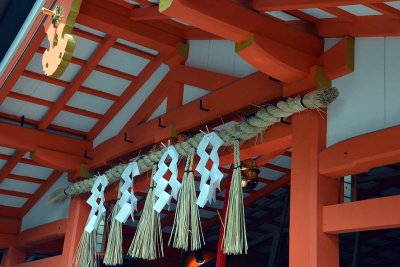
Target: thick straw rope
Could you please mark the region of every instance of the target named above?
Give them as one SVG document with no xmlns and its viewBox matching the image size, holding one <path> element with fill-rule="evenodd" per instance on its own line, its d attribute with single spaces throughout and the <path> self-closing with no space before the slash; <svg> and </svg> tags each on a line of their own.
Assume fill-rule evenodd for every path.
<svg viewBox="0 0 400 267">
<path fill-rule="evenodd" d="M 223 248 L 224 253 L 228 255 L 236 255 L 244 253 L 247 254 L 248 246 L 247 242 L 245 220 L 243 198 L 243 193 L 241 183 L 242 178 L 241 173 L 240 159 L 239 148 L 239 140 L 234 140 L 234 168 L 230 187 L 229 194 L 227 209 L 224 223 Z"/>
<path fill-rule="evenodd" d="M 201 248 L 201 240 L 204 244 L 204 238 L 201 226 L 199 210 L 196 201 L 197 201 L 193 170 L 192 172 L 195 150 L 193 147 L 189 152 L 185 168 L 185 172 L 182 181 L 182 186 L 178 197 L 174 221 L 174 222 L 169 242 L 169 245 L 173 237 L 173 247 L 179 249 L 195 251 Z M 191 243 L 189 247 L 189 237 L 191 241 Z"/>
<path fill-rule="evenodd" d="M 156 197 L 153 192 L 154 185 L 152 180 L 151 185 L 146 198 L 144 208 L 137 227 L 135 234 L 128 252 L 128 255 L 132 257 L 147 260 L 154 260 L 164 256 L 163 247 L 163 241 L 162 232 L 159 213 L 156 212 L 153 208 L 156 201 Z M 153 164 L 152 173 L 152 178 L 156 172 L 157 168 L 156 164 Z"/>
<path fill-rule="evenodd" d="M 276 106 L 270 105 L 265 108 L 261 108 L 255 115 L 245 120 L 241 123 L 228 129 L 218 132 L 218 134 L 224 141 L 224 146 L 232 146 L 236 139 L 243 141 L 248 140 L 258 135 L 274 124 L 296 113 L 310 109 L 317 109 L 325 107 L 336 99 L 339 94 L 337 88 L 329 88 L 327 89 L 320 89 L 294 98 L 290 98 L 285 101 L 279 101 Z M 89 192 L 96 178 L 90 178 L 71 185 L 64 189 L 58 190 L 54 192 L 49 201 L 52 202 L 62 201 L 67 197 L 81 194 Z M 144 156 L 137 161 L 140 172 L 143 173 L 150 170 L 153 164 L 159 161 L 165 149 L 158 151 Z M 175 148 L 181 157 L 187 157 L 192 147 L 197 147 L 204 134 L 200 133 L 184 142 L 176 144 Z M 120 180 L 121 175 L 127 164 L 122 164 L 112 168 L 105 173 L 109 180 L 110 184 Z"/>
</svg>

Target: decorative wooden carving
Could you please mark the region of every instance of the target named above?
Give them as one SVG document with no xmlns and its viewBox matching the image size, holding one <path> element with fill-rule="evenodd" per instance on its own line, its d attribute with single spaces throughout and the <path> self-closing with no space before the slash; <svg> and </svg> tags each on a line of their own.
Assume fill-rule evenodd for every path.
<svg viewBox="0 0 400 267">
<path fill-rule="evenodd" d="M 71 34 L 73 27 L 81 6 L 82 0 L 60 0 L 53 11 L 43 8 L 41 12 L 49 16 L 45 24 L 46 35 L 49 41 L 49 48 L 43 53 L 42 64 L 44 73 L 49 76 L 56 77 L 60 77 L 65 71 L 69 64 L 76 45 L 76 42 L 74 38 Z"/>
</svg>

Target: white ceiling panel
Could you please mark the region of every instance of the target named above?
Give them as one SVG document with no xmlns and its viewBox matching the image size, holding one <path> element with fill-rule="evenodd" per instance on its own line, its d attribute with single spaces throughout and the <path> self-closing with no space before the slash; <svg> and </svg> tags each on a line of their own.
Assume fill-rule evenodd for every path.
<svg viewBox="0 0 400 267">
<path fill-rule="evenodd" d="M 127 87 L 131 82 L 127 80 L 123 79 L 97 71 L 93 71 L 85 81 L 82 85 L 96 90 L 97 90 L 109 93 L 115 95 L 120 96 Z"/>
<path fill-rule="evenodd" d="M 0 160 L 0 170 L 2 168 L 6 165 L 7 161 L 5 160 Z"/>
<path fill-rule="evenodd" d="M 0 147 L 0 154 L 5 155 L 7 155 L 12 156 L 15 152 L 16 150 L 11 148 L 5 147 Z"/>
<path fill-rule="evenodd" d="M 79 115 L 64 111 L 61 111 L 53 121 L 52 124 L 58 125 L 63 127 L 70 128 L 81 131 L 88 132 L 95 124 L 95 123 L 99 120 L 88 117 Z"/>
<path fill-rule="evenodd" d="M 40 184 L 28 182 L 21 181 L 7 178 L 0 184 L 0 189 L 3 189 L 13 191 L 26 193 L 33 194 L 40 186 Z"/>
<path fill-rule="evenodd" d="M 48 168 L 39 166 L 22 163 L 18 163 L 11 172 L 13 174 L 24 176 L 37 178 L 43 180 L 47 180 L 47 179 L 52 172 L 53 170 Z"/>
<path fill-rule="evenodd" d="M 42 64 L 42 54 L 36 52 L 32 59 L 28 65 L 26 69 L 30 71 L 35 72 L 40 74 L 44 74 Z M 81 67 L 75 64 L 71 63 L 70 62 L 67 69 L 64 74 L 60 77 L 58 79 L 70 82 L 74 78 L 81 68 Z"/>
<path fill-rule="evenodd" d="M 104 114 L 114 102 L 110 100 L 91 95 L 84 93 L 80 92 L 76 92 L 66 105 L 93 112 L 100 114 Z"/>
<path fill-rule="evenodd" d="M 99 45 L 98 43 L 81 37 L 79 36 L 74 35 L 74 37 L 76 41 L 76 45 L 75 49 L 73 53 L 73 57 L 79 58 L 84 60 L 88 60 L 93 53 Z"/>
<path fill-rule="evenodd" d="M 46 100 L 54 102 L 58 99 L 63 92 L 64 88 L 59 86 L 40 81 L 41 80 L 32 79 L 28 77 L 21 76 L 11 91 L 18 93 L 27 95 Z"/>
<path fill-rule="evenodd" d="M 223 40 L 189 40 L 189 56 L 186 65 L 198 68 L 217 72 L 238 77 L 244 77 L 257 71 L 256 69 L 241 58 L 235 51 L 235 46 L 234 42 Z"/>
<path fill-rule="evenodd" d="M 123 39 L 119 38 L 118 40 L 117 38 L 117 42 L 128 46 L 134 48 L 135 48 L 148 53 L 153 55 L 157 55 L 158 53 L 158 51 L 142 46 L 138 44 L 127 41 Z"/>
<path fill-rule="evenodd" d="M 24 205 L 27 200 L 26 198 L 11 196 L 0 194 L 0 205 L 9 206 L 13 207 L 20 208 Z"/>
<path fill-rule="evenodd" d="M 20 117 L 24 115 L 27 118 L 40 121 L 44 116 L 48 110 L 48 108 L 44 106 L 39 105 L 7 97 L 3 103 L 0 107 L 0 112 L 3 112 L 8 114 L 15 115 Z"/>
<path fill-rule="evenodd" d="M 167 105 L 167 97 L 154 112 L 149 118 L 147 121 L 149 121 L 162 115 L 166 113 Z"/>
<path fill-rule="evenodd" d="M 135 113 L 141 105 L 169 71 L 169 67 L 164 64 L 159 67 L 137 92 L 111 121 L 99 135 L 95 138 L 93 142 L 95 147 L 112 137 L 118 134 L 123 127 Z"/>
<path fill-rule="evenodd" d="M 265 178 L 270 179 L 268 180 L 273 180 L 273 181 L 277 180 L 285 175 L 285 173 L 284 173 L 270 169 L 262 167 L 261 166 L 259 176 Z"/>
<path fill-rule="evenodd" d="M 291 15 L 287 13 L 280 11 L 271 11 L 267 12 L 264 12 L 274 17 L 284 21 L 288 21 L 299 20 L 298 18 Z"/>
<path fill-rule="evenodd" d="M 205 95 L 206 95 L 211 92 L 210 91 L 200 88 L 185 84 L 184 87 L 183 104 L 186 104 L 192 101 L 200 98 Z"/>
<path fill-rule="evenodd" d="M 321 19 L 331 18 L 335 18 L 337 17 L 321 9 L 317 8 L 309 8 L 307 9 L 299 9 L 303 12 L 316 18 Z"/>
<path fill-rule="evenodd" d="M 390 6 L 399 10 L 400 10 L 400 1 L 394 1 L 390 2 L 386 2 L 384 3 Z"/>
<path fill-rule="evenodd" d="M 338 7 L 348 12 L 357 16 L 362 16 L 377 15 L 381 15 L 381 13 L 375 10 L 363 5 L 350 5 L 346 6 L 340 6 Z"/>
<path fill-rule="evenodd" d="M 272 164 L 283 167 L 289 169 L 291 168 L 291 159 L 292 158 L 281 155 L 269 162 Z"/>
<path fill-rule="evenodd" d="M 99 63 L 100 65 L 104 66 L 137 76 L 143 69 L 147 65 L 149 61 L 148 59 L 142 58 L 125 52 L 114 48 L 111 48 Z"/>
<path fill-rule="evenodd" d="M 98 36 L 103 37 L 107 36 L 106 35 L 105 33 L 91 28 L 81 24 L 77 23 L 75 23 L 74 26 L 74 28 L 82 30 L 86 32 L 91 33 Z"/>
</svg>

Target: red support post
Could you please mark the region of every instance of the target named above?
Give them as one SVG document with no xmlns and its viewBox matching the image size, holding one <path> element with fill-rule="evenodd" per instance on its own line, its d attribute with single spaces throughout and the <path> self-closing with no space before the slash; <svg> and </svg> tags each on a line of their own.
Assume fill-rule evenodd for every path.
<svg viewBox="0 0 400 267">
<path fill-rule="evenodd" d="M 8 248 L 5 254 L 5 256 L 2 263 L 2 266 L 7 267 L 12 267 L 18 264 L 24 263 L 26 259 L 26 253 L 25 249 L 21 248 L 12 247 Z"/>
<path fill-rule="evenodd" d="M 80 196 L 81 197 L 76 197 L 71 200 L 69 215 L 66 228 L 63 251 L 60 267 L 69 266 L 73 266 L 74 256 L 80 240 L 82 234 L 87 221 L 90 210 L 84 199 Z"/>
<path fill-rule="evenodd" d="M 322 117 L 317 111 L 307 111 L 293 116 L 293 133 L 292 160 L 290 226 L 289 267 L 339 267 L 339 248 L 337 235 L 331 235 L 323 233 L 323 208 L 325 205 L 336 204 L 338 200 L 338 184 L 337 180 L 320 175 L 318 169 L 318 160 L 319 152 L 325 148 L 326 144 L 326 119 Z"/>
</svg>

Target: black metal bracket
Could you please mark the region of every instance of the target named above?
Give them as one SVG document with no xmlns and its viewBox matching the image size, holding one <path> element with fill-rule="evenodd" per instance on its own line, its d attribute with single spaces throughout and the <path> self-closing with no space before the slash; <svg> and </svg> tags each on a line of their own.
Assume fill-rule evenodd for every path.
<svg viewBox="0 0 400 267">
<path fill-rule="evenodd" d="M 280 122 L 284 124 L 291 125 L 291 123 L 286 121 L 282 118 L 281 117 Z"/>
<path fill-rule="evenodd" d="M 127 134 L 126 132 L 124 135 L 124 141 L 128 143 L 133 143 L 133 141 L 128 139 Z"/>
<path fill-rule="evenodd" d="M 93 160 L 93 158 L 88 156 L 87 150 L 85 150 L 84 157 L 85 158 L 91 160 Z"/>
<path fill-rule="evenodd" d="M 203 107 L 203 101 L 204 100 L 200 99 L 200 107 L 199 105 L 200 110 L 202 110 L 208 112 L 210 111 L 210 109 Z"/>
<path fill-rule="evenodd" d="M 20 120 L 20 124 L 22 128 L 23 127 L 25 122 L 25 117 L 26 116 L 22 115 Z"/>
<path fill-rule="evenodd" d="M 166 126 L 164 125 L 162 125 L 161 121 L 161 117 L 159 117 L 158 120 L 158 126 L 161 128 L 166 128 Z"/>
</svg>

